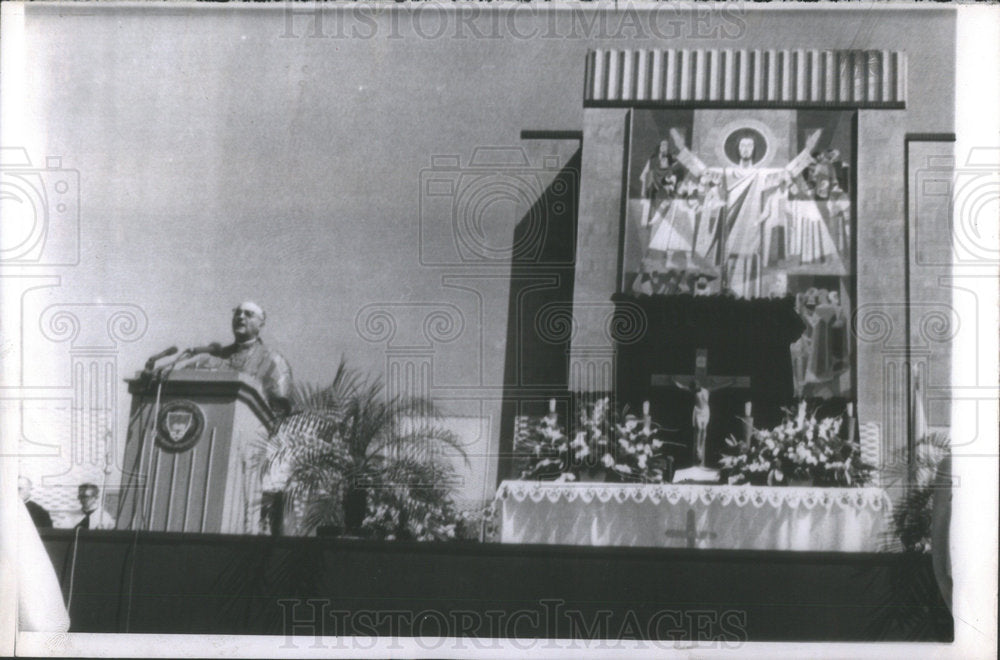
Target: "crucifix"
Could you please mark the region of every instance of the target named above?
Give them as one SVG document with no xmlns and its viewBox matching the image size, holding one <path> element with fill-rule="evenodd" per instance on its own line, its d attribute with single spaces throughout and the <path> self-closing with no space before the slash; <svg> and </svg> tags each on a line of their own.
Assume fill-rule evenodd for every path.
<svg viewBox="0 0 1000 660">
<path fill-rule="evenodd" d="M 671 375 L 667 374 L 652 374 L 651 385 L 655 387 L 674 387 L 692 392 L 694 399 L 694 406 L 692 412 L 692 425 L 694 436 L 694 458 L 696 464 L 706 468 L 706 449 L 707 429 L 710 418 L 710 409 L 709 400 L 711 392 L 721 389 L 732 388 L 749 388 L 751 384 L 750 378 L 745 376 L 729 376 L 709 375 L 707 370 L 708 350 L 700 347 L 696 352 L 694 374 Z M 690 379 L 689 385 L 685 385 L 678 379 Z"/>
<path fill-rule="evenodd" d="M 668 538 L 682 538 L 686 539 L 686 548 L 695 548 L 698 540 L 703 538 L 712 539 L 717 537 L 716 533 L 708 531 L 702 532 L 697 532 L 696 525 L 695 513 L 693 509 L 689 509 L 686 514 L 686 520 L 685 529 L 681 530 L 677 529 L 668 529 L 663 534 Z"/>
</svg>

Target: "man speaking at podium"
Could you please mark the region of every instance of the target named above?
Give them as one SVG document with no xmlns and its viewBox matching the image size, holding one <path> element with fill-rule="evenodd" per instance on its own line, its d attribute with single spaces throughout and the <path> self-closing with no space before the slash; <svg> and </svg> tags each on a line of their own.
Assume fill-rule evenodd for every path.
<svg viewBox="0 0 1000 660">
<path fill-rule="evenodd" d="M 289 411 L 292 380 L 291 368 L 280 353 L 266 346 L 258 335 L 266 321 L 266 312 L 253 301 L 245 301 L 233 309 L 232 326 L 235 341 L 227 346 L 211 345 L 202 349 L 195 349 L 197 354 L 173 364 L 173 369 L 230 369 L 247 374 L 259 380 L 263 386 L 263 393 L 274 412 L 284 413 Z"/>
</svg>

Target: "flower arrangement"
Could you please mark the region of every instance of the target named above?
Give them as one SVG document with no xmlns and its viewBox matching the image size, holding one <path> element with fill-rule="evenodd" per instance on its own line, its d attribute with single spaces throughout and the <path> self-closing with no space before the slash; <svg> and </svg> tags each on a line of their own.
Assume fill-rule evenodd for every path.
<svg viewBox="0 0 1000 660">
<path fill-rule="evenodd" d="M 748 441 L 737 441 L 731 435 L 725 442 L 735 453 L 721 457 L 721 476 L 730 484 L 783 485 L 810 484 L 824 486 L 864 486 L 870 482 L 874 468 L 861 461 L 859 444 L 841 436 L 841 417 L 816 418 L 815 412 L 807 416 L 804 401 L 795 416 L 786 409 L 786 420 L 774 429 L 764 430 L 754 429 Z"/>
<path fill-rule="evenodd" d="M 529 424 L 515 440 L 515 451 L 527 455 L 524 460 L 526 464 L 521 471 L 521 477 L 525 479 L 566 481 L 566 475 L 571 475 L 569 468 L 571 457 L 570 441 L 563 428 L 559 425 L 557 415 L 553 410 L 547 415 Z"/>
<path fill-rule="evenodd" d="M 361 527 L 361 535 L 368 538 L 387 540 L 446 541 L 462 537 L 459 527 L 465 522 L 462 512 L 457 509 L 451 496 L 456 478 L 454 469 L 446 463 L 405 459 L 400 461 L 388 472 L 379 477 L 389 477 L 385 482 L 370 490 L 364 518 Z"/>
<path fill-rule="evenodd" d="M 605 397 L 582 410 L 574 430 L 568 434 L 560 424 L 553 405 L 547 415 L 529 424 L 516 440 L 515 450 L 525 456 L 521 472 L 521 479 L 567 481 L 612 479 L 622 481 L 662 482 L 672 476 L 672 458 L 666 455 L 666 447 L 677 444 L 662 440 L 663 430 L 648 419 L 641 420 L 626 411 L 616 416 L 609 399 Z"/>
<path fill-rule="evenodd" d="M 658 483 L 672 479 L 673 457 L 666 456 L 664 450 L 667 445 L 676 445 L 660 438 L 661 428 L 650 422 L 642 422 L 633 415 L 626 415 L 624 423 L 615 424 L 616 439 L 615 451 L 604 456 L 605 466 L 612 470 L 623 480 L 635 480 Z"/>
</svg>

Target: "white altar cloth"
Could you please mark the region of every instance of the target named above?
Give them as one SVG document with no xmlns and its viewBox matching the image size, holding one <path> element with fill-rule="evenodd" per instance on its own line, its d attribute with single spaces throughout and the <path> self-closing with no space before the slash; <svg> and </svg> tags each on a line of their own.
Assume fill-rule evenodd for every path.
<svg viewBox="0 0 1000 660">
<path fill-rule="evenodd" d="M 865 552 L 879 551 L 891 522 L 891 500 L 882 488 L 778 487 L 666 484 L 577 483 L 504 481 L 496 493 L 501 519 L 500 537 L 503 543 L 773 550 Z"/>
</svg>

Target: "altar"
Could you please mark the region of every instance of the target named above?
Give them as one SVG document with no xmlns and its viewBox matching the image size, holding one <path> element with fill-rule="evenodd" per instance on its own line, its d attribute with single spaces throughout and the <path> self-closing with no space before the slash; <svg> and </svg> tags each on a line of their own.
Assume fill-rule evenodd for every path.
<svg viewBox="0 0 1000 660">
<path fill-rule="evenodd" d="M 861 552 L 878 552 L 891 526 L 891 502 L 884 489 L 874 488 L 773 487 L 682 484 L 580 483 L 513 481 L 503 481 L 496 495 L 501 543 L 753 550 Z"/>
</svg>

